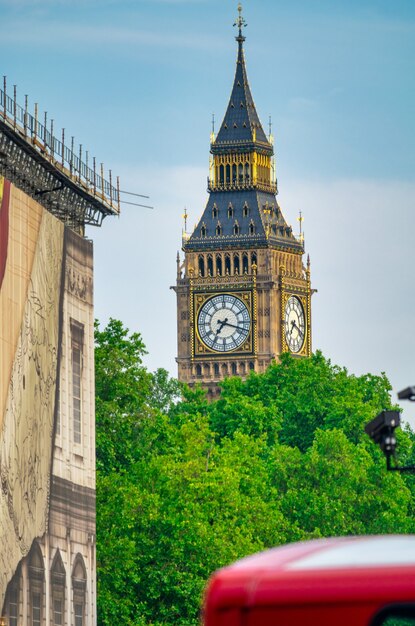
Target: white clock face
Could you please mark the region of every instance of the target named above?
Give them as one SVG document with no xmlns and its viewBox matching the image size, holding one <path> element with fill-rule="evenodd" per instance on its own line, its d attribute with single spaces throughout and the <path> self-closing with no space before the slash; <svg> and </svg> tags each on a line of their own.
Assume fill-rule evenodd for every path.
<svg viewBox="0 0 415 626">
<path fill-rule="evenodd" d="M 290 296 L 287 301 L 285 308 L 285 317 L 284 322 L 286 342 L 291 352 L 298 353 L 304 345 L 305 335 L 305 321 L 304 310 L 301 301 L 296 296 Z"/>
<path fill-rule="evenodd" d="M 199 313 L 197 321 L 197 325 L 200 338 L 205 345 L 211 349 L 218 352 L 227 352 L 235 350 L 241 346 L 249 336 L 251 321 L 250 315 L 246 304 L 239 298 L 233 295 L 227 294 L 221 294 L 211 298 L 204 303 Z"/>
</svg>

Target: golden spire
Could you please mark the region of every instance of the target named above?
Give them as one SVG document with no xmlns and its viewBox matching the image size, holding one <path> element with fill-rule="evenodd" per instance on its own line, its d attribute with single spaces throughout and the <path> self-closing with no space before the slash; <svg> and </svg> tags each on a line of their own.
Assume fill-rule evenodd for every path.
<svg viewBox="0 0 415 626">
<path fill-rule="evenodd" d="M 184 212 L 182 216 L 182 217 L 184 220 L 184 232 L 187 232 L 187 220 L 188 216 L 187 209 L 185 206 Z"/>
<path fill-rule="evenodd" d="M 239 31 L 239 35 L 237 39 L 243 41 L 244 39 L 242 35 L 242 28 L 247 26 L 247 24 L 245 20 L 242 15 L 242 5 L 240 1 L 238 4 L 238 16 L 235 23 L 234 22 L 234 26 L 238 27 Z"/>
<path fill-rule="evenodd" d="M 301 244 L 304 244 L 304 234 L 302 230 L 302 223 L 304 219 L 300 210 L 299 212 L 299 216 L 297 219 L 299 222 L 299 226 L 300 230 L 299 235 L 299 240 Z"/>
</svg>

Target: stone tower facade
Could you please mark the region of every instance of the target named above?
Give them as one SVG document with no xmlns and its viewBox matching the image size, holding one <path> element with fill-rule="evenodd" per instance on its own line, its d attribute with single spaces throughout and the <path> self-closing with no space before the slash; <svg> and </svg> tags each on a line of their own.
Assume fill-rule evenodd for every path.
<svg viewBox="0 0 415 626">
<path fill-rule="evenodd" d="M 256 110 L 247 78 L 242 30 L 245 25 L 239 5 L 236 72 L 229 103 L 219 132 L 211 137 L 211 153 L 208 184 L 209 198 L 200 220 L 191 234 L 184 232 L 182 249 L 184 258 L 178 254 L 176 284 L 178 324 L 178 378 L 189 385 L 201 381 L 212 397 L 218 393 L 218 382 L 226 376 L 245 376 L 252 370 L 261 372 L 283 352 L 288 351 L 299 357 L 311 355 L 311 300 L 310 263 L 303 264 L 304 246 L 302 235 L 297 238 L 287 224 L 278 203 L 272 135 L 265 134 Z"/>
</svg>

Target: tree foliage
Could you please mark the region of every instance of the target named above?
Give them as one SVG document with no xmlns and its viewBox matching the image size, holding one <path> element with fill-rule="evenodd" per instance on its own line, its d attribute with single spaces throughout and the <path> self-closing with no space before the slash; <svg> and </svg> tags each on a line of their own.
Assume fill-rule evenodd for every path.
<svg viewBox="0 0 415 626">
<path fill-rule="evenodd" d="M 279 364 L 271 365 L 264 374 L 251 373 L 245 381 L 234 377 L 223 382 L 221 398 L 209 404 L 202 389 L 182 387 L 163 370 L 150 374 L 142 364 L 145 348 L 139 334 L 130 334 L 119 321 L 111 320 L 103 332 L 96 328 L 97 454 L 97 533 L 99 626 L 109 626 L 115 623 L 137 626 L 197 625 L 202 591 L 211 572 L 249 553 L 291 541 L 331 535 L 374 533 L 414 532 L 414 478 L 384 472 L 384 457 L 363 433 L 363 425 L 382 409 L 391 407 L 390 386 L 385 376 L 355 376 L 329 362 L 319 352 L 308 359 L 295 359 L 284 354 Z M 414 435 L 409 429 L 400 433 L 400 445 L 406 459 L 414 461 Z"/>
</svg>

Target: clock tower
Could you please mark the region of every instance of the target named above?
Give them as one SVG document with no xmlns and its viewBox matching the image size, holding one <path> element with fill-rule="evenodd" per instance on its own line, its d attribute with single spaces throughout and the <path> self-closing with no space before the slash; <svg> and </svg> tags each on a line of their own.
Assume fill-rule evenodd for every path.
<svg viewBox="0 0 415 626">
<path fill-rule="evenodd" d="M 242 8 L 239 4 L 236 72 L 228 106 L 217 136 L 212 131 L 208 185 L 209 197 L 204 211 L 192 234 L 183 232 L 183 257 L 177 255 L 177 281 L 174 289 L 177 295 L 178 329 L 178 379 L 189 384 L 200 382 L 207 387 L 211 397 L 218 393 L 218 382 L 226 376 L 245 376 L 252 370 L 261 372 L 283 352 L 287 351 L 298 357 L 309 356 L 311 352 L 311 303 L 310 264 L 303 265 L 304 245 L 302 236 L 296 237 L 286 222 L 278 203 L 272 134 L 266 135 L 259 119 L 251 93 L 245 64 Z"/>
</svg>

